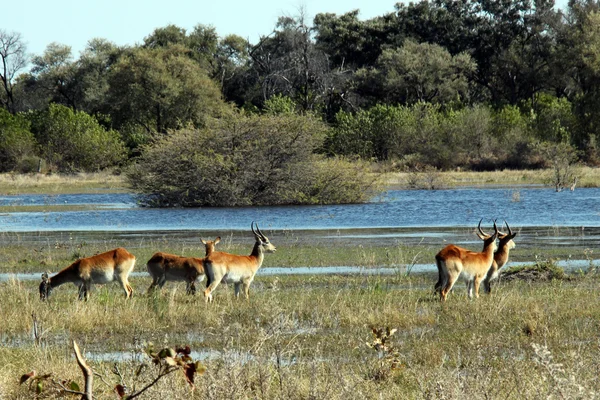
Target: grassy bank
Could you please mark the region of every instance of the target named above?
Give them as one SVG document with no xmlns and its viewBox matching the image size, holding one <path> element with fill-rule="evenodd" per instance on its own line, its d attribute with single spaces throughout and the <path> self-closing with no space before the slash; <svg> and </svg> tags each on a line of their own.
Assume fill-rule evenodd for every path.
<svg viewBox="0 0 600 400">
<path fill-rule="evenodd" d="M 595 274 L 551 275 L 555 280 L 542 280 L 529 271 L 525 281 L 514 274 L 495 285 L 493 294 L 468 302 L 464 283 L 460 282 L 445 305 L 432 296 L 434 274 L 406 274 L 403 268 L 394 275 L 357 275 L 257 276 L 251 287 L 251 301 L 235 300 L 232 286 L 218 287 L 214 305 L 205 305 L 202 296 L 186 296 L 183 284 L 168 283 L 160 294 L 145 294 L 151 279 L 145 275 L 131 278 L 135 298 L 127 302 L 117 284 L 95 287 L 88 302 L 77 301 L 77 289 L 72 285 L 58 287 L 47 304 L 38 300 L 37 281 L 0 281 L 0 392 L 8 398 L 28 399 L 34 396 L 26 384 L 18 385 L 19 376 L 34 370 L 39 374 L 52 373 L 57 380 L 73 380 L 82 385 L 81 373 L 73 358 L 70 340 L 76 340 L 98 375 L 94 390 L 98 399 L 116 398 L 113 389 L 119 382 L 137 390 L 155 377 L 155 367 L 142 351 L 149 341 L 156 347 L 189 345 L 208 370 L 198 379 L 193 393 L 180 373 L 169 375 L 145 394 L 144 399 L 229 398 L 326 398 L 499 399 L 546 398 L 561 394 L 562 398 L 593 398 L 600 361 L 599 332 L 600 311 L 599 276 Z M 127 241 L 109 237 L 89 243 L 75 235 L 59 240 L 32 240 L 16 234 L 5 234 L 1 253 L 5 261 L 0 272 L 56 271 L 78 257 L 124 245 L 138 257 L 137 271 L 145 271 L 144 263 L 155 250 L 186 254 L 202 254 L 203 246 L 197 241 L 137 238 Z M 304 236 L 290 237 L 274 232 L 270 235 L 279 251 L 266 257 L 265 266 L 389 265 L 431 260 L 438 245 L 384 247 L 373 244 L 356 246 L 343 242 L 334 245 L 314 244 Z M 371 328 L 397 328 L 386 349 L 377 351 L 367 345 L 375 341 Z M 224 237 L 221 250 L 247 254 L 249 245 L 238 238 Z M 54 398 L 51 384 L 47 383 L 44 392 Z M 38 334 L 37 341 L 32 335 L 35 317 Z M 518 245 L 513 254 L 528 253 Z"/>
<path fill-rule="evenodd" d="M 586 275 L 567 280 L 527 283 L 516 280 L 500 284 L 491 296 L 485 295 L 475 301 L 467 301 L 462 282 L 445 305 L 430 296 L 433 277 L 427 275 L 399 276 L 361 276 L 289 277 L 260 278 L 253 284 L 250 302 L 234 300 L 232 287 L 219 287 L 215 304 L 206 307 L 201 297 L 186 296 L 182 285 L 169 284 L 160 295 L 138 294 L 127 302 L 116 285 L 97 288 L 88 303 L 76 301 L 75 287 L 60 287 L 47 305 L 38 301 L 35 283 L 13 281 L 0 284 L 0 296 L 3 345 L 0 349 L 0 391 L 8 398 L 32 398 L 25 385 L 18 386 L 18 377 L 34 369 L 40 374 L 52 372 L 58 379 L 70 379 L 83 383 L 71 353 L 70 340 L 76 339 L 85 352 L 93 369 L 103 377 L 95 382 L 96 398 L 114 398 L 113 387 L 120 382 L 133 389 L 152 378 L 153 366 L 144 357 L 137 361 L 116 361 L 121 377 L 115 373 L 114 360 L 101 359 L 108 354 L 140 355 L 145 341 L 160 346 L 188 345 L 198 353 L 208 371 L 196 381 L 196 391 L 192 393 L 180 374 L 171 375 L 149 391 L 143 398 L 205 398 L 220 399 L 243 398 L 349 398 L 418 399 L 501 398 L 505 399 L 540 398 L 593 398 L 600 366 L 599 330 L 600 306 L 597 275 Z M 374 340 L 371 328 L 390 327 L 398 330 L 388 343 L 388 350 L 377 351 L 367 345 Z M 41 333 L 38 344 L 31 338 L 34 313 Z M 136 278 L 131 283 L 136 287 L 145 287 L 148 279 Z M 148 365 L 141 376 L 134 375 L 143 359 Z"/>
<path fill-rule="evenodd" d="M 124 177 L 107 172 L 101 172 L 99 173 L 79 173 L 70 175 L 54 174 L 20 174 L 6 173 L 0 174 L 0 194 L 8 195 L 23 194 L 50 194 L 93 193 L 116 193 L 128 191 L 128 187 Z"/>
<path fill-rule="evenodd" d="M 552 187 L 554 170 L 548 169 L 544 170 L 512 170 L 475 172 L 471 171 L 458 171 L 410 173 L 402 172 L 390 172 L 384 173 L 384 179 L 389 187 L 400 189 L 411 188 L 447 188 L 469 186 L 483 187 L 488 186 L 498 186 L 547 185 Z M 600 168 L 578 167 L 575 174 L 578 176 L 577 187 L 598 187 L 600 183 Z"/>
<path fill-rule="evenodd" d="M 547 170 L 514 170 L 474 172 L 468 171 L 455 171 L 420 173 L 392 172 L 382 172 L 382 179 L 389 188 L 402 189 L 418 187 L 427 188 L 446 188 L 468 186 L 552 185 L 553 170 Z M 71 175 L 49 174 L 0 174 L 0 194 L 12 195 L 17 194 L 32 194 L 36 193 L 49 194 L 74 193 L 113 193 L 130 191 L 124 176 L 104 172 L 100 173 L 80 173 Z M 598 187 L 600 183 L 600 168 L 580 167 L 577 171 L 578 180 L 577 187 Z"/>
</svg>

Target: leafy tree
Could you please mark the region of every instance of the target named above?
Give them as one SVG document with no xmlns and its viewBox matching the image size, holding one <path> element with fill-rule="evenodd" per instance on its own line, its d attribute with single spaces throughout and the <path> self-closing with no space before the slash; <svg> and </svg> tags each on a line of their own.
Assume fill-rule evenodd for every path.
<svg viewBox="0 0 600 400">
<path fill-rule="evenodd" d="M 449 146 L 455 143 L 447 140 L 447 121 L 439 106 L 426 103 L 418 103 L 411 106 L 389 106 L 379 105 L 353 115 L 345 112 L 338 113 L 336 125 L 326 140 L 326 149 L 331 154 L 356 154 L 366 159 L 373 157 L 379 160 L 383 160 L 411 158 L 416 165 L 423 165 L 427 164 L 445 167 L 457 162 L 453 157 Z"/>
<path fill-rule="evenodd" d="M 372 181 L 365 171 L 359 172 L 354 165 L 340 161 L 324 161 L 313 152 L 321 146 L 326 126 L 316 118 L 291 114 L 274 115 L 238 115 L 233 118 L 216 120 L 204 129 L 185 129 L 173 132 L 145 149 L 137 164 L 128 175 L 131 185 L 141 193 L 143 203 L 155 206 L 228 206 L 290 204 L 304 203 L 351 202 L 364 200 Z"/>
<path fill-rule="evenodd" d="M 328 54 L 334 66 L 344 71 L 348 70 L 352 71 L 364 67 L 372 66 L 387 46 L 396 47 L 400 45 L 404 36 L 401 32 L 395 31 L 392 26 L 393 18 L 388 15 L 364 21 L 359 20 L 359 10 L 354 10 L 340 16 L 330 13 L 321 13 L 316 15 L 314 19 L 315 42 L 318 49 Z"/>
<path fill-rule="evenodd" d="M 562 33 L 557 47 L 563 63 L 561 73 L 570 79 L 566 91 L 569 98 L 573 104 L 573 111 L 578 120 L 578 129 L 572 133 L 574 143 L 580 146 L 587 140 L 590 134 L 596 135 L 600 134 L 600 115 L 597 111 L 600 106 L 599 100 L 600 96 L 600 42 L 598 38 L 600 33 L 600 5 L 594 1 L 570 1 L 567 13 L 568 24 Z"/>
<path fill-rule="evenodd" d="M 532 126 L 532 120 L 536 115 L 532 113 L 524 114 L 517 106 L 507 105 L 494 112 L 491 127 L 492 134 L 497 144 L 494 150 L 495 157 L 505 166 L 511 168 L 533 168 L 540 167 L 538 153 L 534 148 L 534 136 Z"/>
<path fill-rule="evenodd" d="M 10 32 L 0 29 L 0 80 L 2 84 L 2 93 L 0 97 L 1 106 L 12 113 L 15 113 L 14 81 L 18 73 L 27 66 L 28 59 L 26 53 L 26 47 L 19 33 Z"/>
<path fill-rule="evenodd" d="M 47 103 L 53 102 L 65 105 L 75 109 L 79 106 L 79 100 L 77 87 L 79 83 L 76 77 L 77 70 L 77 66 L 73 59 L 70 46 L 52 43 L 47 46 L 42 56 L 34 56 L 32 59 L 32 66 L 30 80 L 27 85 L 38 87 L 38 93 L 43 94 L 46 99 Z"/>
<path fill-rule="evenodd" d="M 197 127 L 203 125 L 206 119 L 227 112 L 228 108 L 222 101 L 220 92 L 217 86 L 200 66 L 186 55 L 186 48 L 177 45 L 164 48 L 152 49 L 139 48 L 131 50 L 128 54 L 123 55 L 114 66 L 109 78 L 108 100 L 113 123 L 118 128 L 127 124 L 141 125 L 150 133 L 165 133 L 170 129 L 175 129 L 190 123 Z"/>
<path fill-rule="evenodd" d="M 534 118 L 532 122 L 532 126 L 537 137 L 540 141 L 557 142 L 571 142 L 576 129 L 577 124 L 572 109 L 572 104 L 565 98 L 558 98 L 551 96 L 545 96 L 539 95 L 536 104 Z"/>
<path fill-rule="evenodd" d="M 100 126 L 95 118 L 82 111 L 76 111 L 61 105 L 51 104 L 48 110 L 31 114 L 32 130 L 41 147 L 42 156 L 52 165 L 56 166 L 61 171 L 97 171 L 117 164 L 123 161 L 126 153 L 124 145 L 118 133 L 113 130 L 107 130 Z"/>
<path fill-rule="evenodd" d="M 35 147 L 36 143 L 33 135 L 30 130 L 30 122 L 20 114 L 14 115 L 10 114 L 7 110 L 0 108 L 0 171 L 4 172 L 14 170 L 18 167 L 20 162 L 24 161 L 26 157 L 30 157 L 34 155 Z"/>
<path fill-rule="evenodd" d="M 164 27 L 155 29 L 152 34 L 144 38 L 144 47 L 152 49 L 162 48 L 177 44 L 182 45 L 186 45 L 187 39 L 186 30 L 173 24 L 171 24 Z"/>
<path fill-rule="evenodd" d="M 359 92 L 365 92 L 388 103 L 413 104 L 419 102 L 425 102 L 442 104 L 455 102 L 462 103 L 467 102 L 469 97 L 469 77 L 476 72 L 476 65 L 468 54 L 462 53 L 452 56 L 443 48 L 435 44 L 417 43 L 409 39 L 401 48 L 384 50 L 377 62 L 377 68 L 370 71 L 360 71 L 357 75 Z M 370 85 L 374 81 L 380 85 Z"/>
</svg>

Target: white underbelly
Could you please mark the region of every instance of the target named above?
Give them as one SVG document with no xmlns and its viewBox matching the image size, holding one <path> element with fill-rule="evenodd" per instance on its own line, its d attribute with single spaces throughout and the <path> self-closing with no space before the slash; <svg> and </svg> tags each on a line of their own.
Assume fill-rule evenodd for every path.
<svg viewBox="0 0 600 400">
<path fill-rule="evenodd" d="M 115 279 L 114 272 L 115 271 L 95 272 L 97 271 L 93 272 L 91 278 L 92 278 L 92 282 L 96 284 L 103 284 L 111 282 Z"/>
</svg>

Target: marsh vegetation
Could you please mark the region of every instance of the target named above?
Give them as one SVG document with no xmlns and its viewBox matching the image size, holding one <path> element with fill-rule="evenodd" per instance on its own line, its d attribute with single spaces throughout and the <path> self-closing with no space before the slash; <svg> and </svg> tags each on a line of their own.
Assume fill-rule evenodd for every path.
<svg viewBox="0 0 600 400">
<path fill-rule="evenodd" d="M 279 250 L 265 259 L 264 268 L 275 266 L 362 265 L 366 273 L 349 275 L 312 275 L 256 276 L 249 301 L 236 300 L 231 285 L 219 289 L 213 304 L 206 306 L 202 297 L 186 295 L 185 284 L 169 282 L 160 293 L 145 294 L 151 279 L 145 272 L 129 279 L 136 293 L 127 301 L 118 285 L 95 286 L 89 302 L 77 301 L 77 288 L 73 285 L 57 288 L 47 304 L 39 302 L 36 281 L 10 279 L 0 283 L 0 317 L 2 321 L 0 357 L 0 392 L 11 398 L 31 398 L 32 393 L 26 384 L 18 385 L 18 378 L 31 370 L 82 383 L 81 374 L 72 356 L 71 341 L 76 340 L 93 370 L 103 377 L 95 380 L 94 394 L 98 398 L 115 398 L 114 387 L 122 383 L 131 390 L 137 389 L 153 375 L 152 362 L 143 351 L 149 342 L 158 347 L 188 345 L 207 370 L 197 378 L 193 393 L 181 374 L 171 374 L 147 391 L 143 398 L 391 398 L 545 398 L 553 396 L 591 398 L 598 390 L 596 379 L 599 362 L 598 332 L 600 279 L 594 270 L 555 274 L 546 279 L 519 279 L 516 271 L 511 280 L 501 278 L 492 295 L 483 295 L 476 301 L 467 301 L 464 283 L 459 283 L 443 306 L 433 294 L 436 273 L 412 273 L 406 268 L 410 263 L 431 260 L 439 247 L 426 242 L 416 247 L 399 244 L 393 248 L 372 242 L 365 245 L 342 241 L 333 246 L 312 243 L 300 234 L 273 232 L 269 235 Z M 42 248 L 37 241 L 19 240 L 16 234 L 4 234 L 3 258 L 8 261 L 0 272 L 57 270 L 78 257 L 88 256 L 116 245 L 108 233 L 86 243 L 75 236 L 69 241 L 49 241 Z M 117 240 L 139 258 L 135 271 L 145 271 L 145 263 L 157 249 L 178 254 L 202 256 L 205 248 L 200 241 L 164 238 Z M 252 243 L 231 237 L 222 239 L 220 250 L 247 255 Z M 534 263 L 546 248 L 515 248 L 513 255 Z M 396 275 L 367 274 L 368 269 L 380 265 L 397 265 Z M 594 258 L 575 244 L 563 252 Z M 381 345 L 381 334 L 387 328 L 398 330 Z M 61 396 L 49 386 L 41 393 L 51 398 Z M 136 376 L 140 364 L 147 366 Z"/>
</svg>

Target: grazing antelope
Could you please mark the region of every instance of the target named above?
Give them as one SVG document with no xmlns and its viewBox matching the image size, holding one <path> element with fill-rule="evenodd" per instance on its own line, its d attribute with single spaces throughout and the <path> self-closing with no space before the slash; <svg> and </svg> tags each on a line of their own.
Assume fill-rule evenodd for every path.
<svg viewBox="0 0 600 400">
<path fill-rule="evenodd" d="M 90 291 L 92 284 L 104 284 L 116 280 L 121 286 L 125 292 L 127 299 L 132 296 L 133 290 L 128 281 L 128 276 L 133 269 L 136 261 L 136 257 L 123 248 L 117 248 L 110 251 L 86 258 L 79 259 L 53 276 L 49 278 L 48 273 L 44 273 L 39 287 L 40 299 L 45 300 L 50 296 L 52 289 L 65 283 L 72 283 L 79 287 L 79 299 L 88 300 Z"/>
<path fill-rule="evenodd" d="M 147 292 L 150 292 L 157 287 L 161 289 L 167 281 L 186 281 L 186 294 L 196 294 L 196 289 L 195 284 L 198 279 L 202 281 L 205 275 L 203 266 L 204 258 L 184 257 L 161 252 L 156 252 L 147 263 L 147 269 L 153 280 Z M 214 241 L 209 241 L 201 240 L 205 247 L 205 257 L 214 251 L 216 245 L 220 242 L 221 238 L 217 237 Z"/>
<path fill-rule="evenodd" d="M 205 258 L 204 266 L 207 279 L 207 288 L 204 293 L 206 302 L 212 301 L 212 293 L 223 280 L 229 283 L 234 283 L 235 289 L 235 295 L 239 298 L 241 284 L 243 285 L 245 298 L 249 299 L 249 287 L 256 273 L 261 266 L 264 258 L 264 253 L 272 253 L 276 251 L 276 248 L 260 230 L 256 223 L 256 232 L 254 229 L 254 220 L 251 225 L 251 229 L 255 237 L 255 244 L 251 253 L 249 256 L 236 255 L 223 252 L 214 252 Z"/>
<path fill-rule="evenodd" d="M 451 244 L 446 246 L 439 252 L 435 256 L 437 265 L 441 280 L 436 286 L 436 289 L 439 283 L 441 301 L 446 301 L 447 294 L 449 293 L 456 281 L 462 273 L 467 281 L 468 294 L 469 298 L 473 298 L 473 287 L 475 290 L 475 296 L 479 298 L 479 284 L 486 275 L 492 264 L 496 246 L 495 241 L 499 233 L 495 221 L 494 226 L 495 231 L 491 236 L 481 230 L 481 220 L 479 221 L 477 234 L 484 242 L 483 252 L 476 252 L 461 248 Z"/>
<path fill-rule="evenodd" d="M 507 263 L 510 250 L 516 247 L 516 245 L 513 240 L 516 237 L 517 233 L 513 233 L 506 221 L 504 221 L 509 233 L 499 232 L 498 237 L 498 249 L 494 255 L 494 260 L 491 267 L 488 271 L 486 278 L 484 280 L 484 291 L 487 293 L 491 293 L 491 281 L 496 279 L 499 275 L 500 269 Z"/>
</svg>

